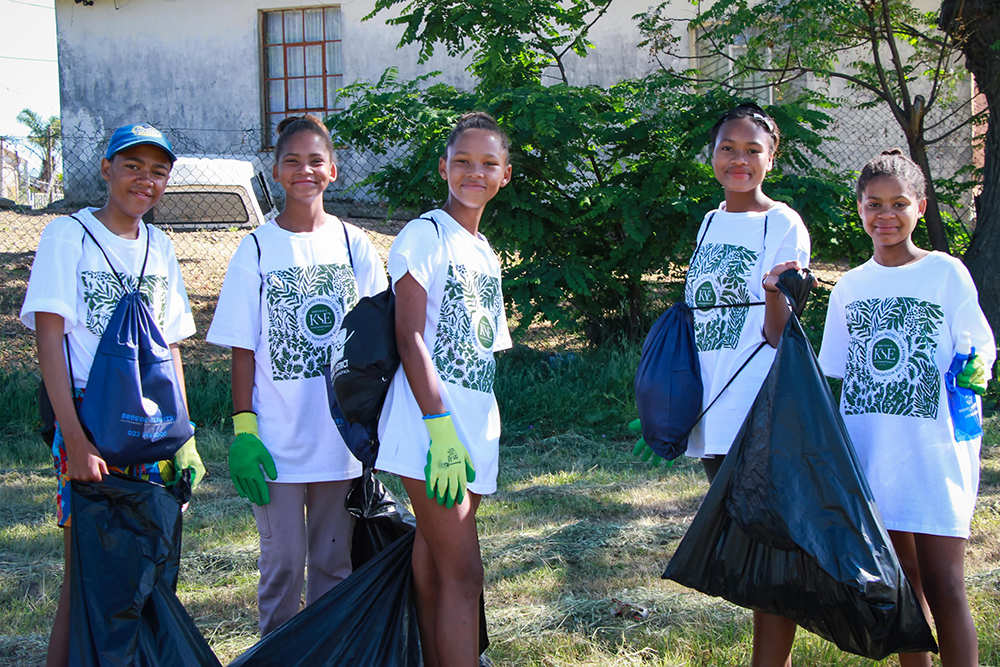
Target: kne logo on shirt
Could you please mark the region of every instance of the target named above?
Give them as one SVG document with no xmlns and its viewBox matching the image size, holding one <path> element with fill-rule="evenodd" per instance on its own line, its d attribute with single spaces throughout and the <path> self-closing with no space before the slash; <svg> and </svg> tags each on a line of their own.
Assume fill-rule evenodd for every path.
<svg viewBox="0 0 1000 667">
<path fill-rule="evenodd" d="M 694 301 L 697 306 L 701 308 L 715 306 L 717 298 L 716 290 L 712 280 L 708 279 L 701 283 L 695 291 Z"/>
<path fill-rule="evenodd" d="M 493 345 L 495 340 L 495 333 L 491 315 L 481 310 L 473 314 L 472 319 L 475 329 L 476 340 L 484 351 L 488 351 L 492 352 Z"/>
</svg>

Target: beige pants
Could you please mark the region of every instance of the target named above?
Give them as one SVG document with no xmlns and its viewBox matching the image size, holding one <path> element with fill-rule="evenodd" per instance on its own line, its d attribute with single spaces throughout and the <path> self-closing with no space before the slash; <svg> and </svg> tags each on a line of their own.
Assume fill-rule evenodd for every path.
<svg viewBox="0 0 1000 667">
<path fill-rule="evenodd" d="M 253 506 L 260 542 L 258 599 L 260 634 L 264 637 L 300 611 L 303 583 L 306 588 L 306 605 L 311 604 L 352 573 L 351 552 L 353 519 L 345 508 L 345 501 L 353 480 L 331 482 L 301 483 L 268 483 L 270 503 L 264 506 Z"/>
</svg>

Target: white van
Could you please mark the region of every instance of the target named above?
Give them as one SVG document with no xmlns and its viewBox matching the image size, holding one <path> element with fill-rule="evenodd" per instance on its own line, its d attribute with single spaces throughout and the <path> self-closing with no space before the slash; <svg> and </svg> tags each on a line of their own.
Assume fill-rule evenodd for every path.
<svg viewBox="0 0 1000 667">
<path fill-rule="evenodd" d="M 166 189 L 159 202 L 144 218 L 146 222 L 177 230 L 245 228 L 257 227 L 276 215 L 266 179 L 259 173 L 255 174 L 253 166 L 249 161 L 231 158 L 180 156 L 173 166 Z M 262 196 L 258 201 L 253 185 L 255 179 Z"/>
</svg>

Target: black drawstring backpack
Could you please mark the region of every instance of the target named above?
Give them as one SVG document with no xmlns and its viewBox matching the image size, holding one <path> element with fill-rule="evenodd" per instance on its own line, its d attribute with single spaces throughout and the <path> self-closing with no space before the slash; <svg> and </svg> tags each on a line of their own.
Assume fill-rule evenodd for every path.
<svg viewBox="0 0 1000 667">
<path fill-rule="evenodd" d="M 378 452 L 377 423 L 392 379 L 400 363 L 396 340 L 395 323 L 395 295 L 391 286 L 379 294 L 363 298 L 344 316 L 340 331 L 332 347 L 330 368 L 326 370 L 328 398 L 332 416 L 352 453 L 364 466 L 373 466 Z M 441 233 L 435 219 L 420 217 L 432 223 L 439 238 Z"/>
<path fill-rule="evenodd" d="M 73 216 L 102 253 L 124 293 L 115 308 L 100 340 L 88 378 L 88 385 L 79 412 L 80 421 L 102 458 L 110 465 L 121 467 L 170 459 L 193 435 L 171 352 L 149 308 L 139 291 L 148 259 L 150 231 L 147 227 L 146 255 L 134 289 L 130 290 L 90 230 L 74 215 Z M 73 375 L 67 339 L 67 358 L 69 362 L 71 383 Z"/>
</svg>

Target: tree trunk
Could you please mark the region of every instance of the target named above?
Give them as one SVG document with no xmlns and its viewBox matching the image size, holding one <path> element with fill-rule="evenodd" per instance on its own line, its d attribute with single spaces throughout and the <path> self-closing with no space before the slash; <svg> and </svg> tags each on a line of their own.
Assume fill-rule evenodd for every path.
<svg viewBox="0 0 1000 667">
<path fill-rule="evenodd" d="M 911 141 L 908 137 L 910 154 L 914 162 L 922 169 L 926 182 L 927 206 L 924 215 L 924 221 L 932 249 L 944 252 L 950 252 L 949 241 L 943 223 L 925 146 L 920 139 Z"/>
<path fill-rule="evenodd" d="M 949 33 L 957 40 L 966 59 L 966 67 L 973 75 L 981 93 L 985 95 L 989 111 L 985 145 L 982 191 L 976 199 L 976 226 L 964 259 L 977 285 L 981 306 L 995 334 L 1000 333 L 1000 281 L 994 272 L 1000 264 L 1000 51 L 992 50 L 992 46 L 1000 41 L 1000 6 L 996 0 L 946 0 L 942 4 L 941 25 L 950 27 Z"/>
<path fill-rule="evenodd" d="M 1000 61 L 1000 56 L 993 55 L 994 62 L 986 76 L 976 76 L 977 80 L 988 81 L 987 76 L 995 82 L 989 92 L 985 91 L 990 110 L 988 127 L 985 139 L 985 156 L 982 193 L 976 197 L 976 226 L 964 260 L 971 273 L 979 291 L 980 304 L 995 334 L 1000 334 L 1000 278 L 995 274 L 1000 263 L 1000 112 Z"/>
</svg>

